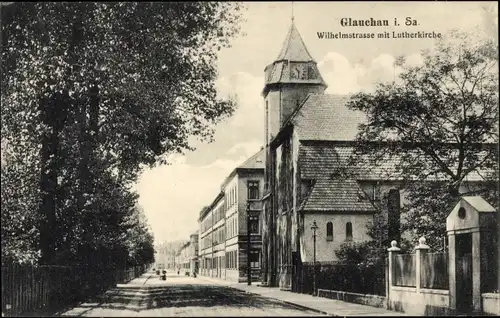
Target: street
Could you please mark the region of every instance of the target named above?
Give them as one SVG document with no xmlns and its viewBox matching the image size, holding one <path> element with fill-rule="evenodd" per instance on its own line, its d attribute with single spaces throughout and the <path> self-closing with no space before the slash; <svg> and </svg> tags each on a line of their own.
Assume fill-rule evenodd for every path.
<svg viewBox="0 0 500 318">
<path fill-rule="evenodd" d="M 127 284 L 118 284 L 116 288 L 109 290 L 100 300 L 83 303 L 61 314 L 63 316 L 199 316 L 319 316 L 316 312 L 306 310 L 269 298 L 247 293 L 233 288 L 212 284 L 200 278 L 188 277 L 170 273 L 165 281 L 160 280 L 158 276 L 151 272 L 149 272 Z"/>
</svg>

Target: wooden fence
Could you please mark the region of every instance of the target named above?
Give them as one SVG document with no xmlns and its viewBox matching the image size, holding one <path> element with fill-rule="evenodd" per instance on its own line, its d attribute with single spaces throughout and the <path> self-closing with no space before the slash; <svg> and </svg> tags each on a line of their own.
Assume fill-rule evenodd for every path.
<svg viewBox="0 0 500 318">
<path fill-rule="evenodd" d="M 448 253 L 422 253 L 420 266 L 421 272 L 421 280 L 420 284 L 421 288 L 438 289 L 449 290 L 448 261 Z"/>
<path fill-rule="evenodd" d="M 1 272 L 2 278 L 2 316 L 16 316 L 37 313 L 47 314 L 58 311 L 66 306 L 113 287 L 118 283 L 125 283 L 139 276 L 147 270 L 150 266 L 144 265 L 124 270 L 117 269 L 105 271 L 95 271 L 80 268 L 63 266 L 36 266 L 12 264 L 8 266 L 2 266 Z"/>
<path fill-rule="evenodd" d="M 416 287 L 416 254 L 403 254 L 399 255 L 394 255 L 393 262 L 393 285 L 396 286 L 412 287 Z"/>
</svg>

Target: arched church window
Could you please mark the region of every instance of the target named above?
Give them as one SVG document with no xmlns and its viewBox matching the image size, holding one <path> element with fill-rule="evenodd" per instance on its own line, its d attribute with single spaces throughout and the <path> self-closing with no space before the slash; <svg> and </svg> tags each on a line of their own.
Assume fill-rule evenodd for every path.
<svg viewBox="0 0 500 318">
<path fill-rule="evenodd" d="M 346 240 L 348 241 L 352 241 L 353 239 L 352 227 L 352 223 L 351 222 L 347 222 L 346 225 Z"/>
<path fill-rule="evenodd" d="M 327 222 L 326 227 L 327 237 L 327 241 L 332 241 L 333 239 L 333 223 L 331 222 Z"/>
</svg>

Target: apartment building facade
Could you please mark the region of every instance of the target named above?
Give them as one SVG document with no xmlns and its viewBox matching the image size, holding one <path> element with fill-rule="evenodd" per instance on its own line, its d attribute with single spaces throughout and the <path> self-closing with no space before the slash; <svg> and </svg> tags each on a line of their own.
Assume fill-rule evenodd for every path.
<svg viewBox="0 0 500 318">
<path fill-rule="evenodd" d="M 199 220 L 200 232 L 200 275 L 208 276 L 232 281 L 247 282 L 247 262 L 249 254 L 252 280 L 260 279 L 262 242 L 260 230 L 262 207 L 261 201 L 264 185 L 264 151 L 260 150 L 241 165 L 235 168 L 222 184 L 221 191 L 210 205 L 202 210 Z M 250 254 L 248 250 L 247 228 L 250 232 Z M 248 215 L 252 216 L 248 224 Z"/>
<path fill-rule="evenodd" d="M 191 248 L 191 242 L 186 242 L 179 250 L 176 256 L 177 256 L 178 261 L 177 266 L 178 264 L 177 270 L 181 273 L 179 274 L 184 274 L 189 275 L 190 273 Z"/>
</svg>

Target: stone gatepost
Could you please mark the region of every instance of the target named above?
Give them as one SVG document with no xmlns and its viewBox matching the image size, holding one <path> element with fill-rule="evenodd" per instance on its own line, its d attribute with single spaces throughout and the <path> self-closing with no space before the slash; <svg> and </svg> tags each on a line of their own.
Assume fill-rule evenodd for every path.
<svg viewBox="0 0 500 318">
<path fill-rule="evenodd" d="M 473 196 L 469 197 L 462 197 L 446 219 L 446 227 L 448 238 L 449 268 L 449 305 L 451 310 L 460 313 L 482 312 L 481 287 L 481 281 L 487 279 L 495 279 L 492 277 L 481 277 L 481 269 L 486 265 L 481 263 L 482 256 L 485 256 L 483 251 L 489 251 L 494 250 L 497 246 L 488 246 L 488 236 L 497 235 L 498 227 L 497 229 L 496 217 L 498 213 L 491 205 L 482 198 L 478 196 Z M 494 274 L 491 271 L 489 275 Z"/>
<path fill-rule="evenodd" d="M 426 240 L 424 236 L 419 239 L 419 244 L 415 247 L 416 253 L 416 292 L 420 294 L 421 282 L 421 269 L 422 257 L 428 252 L 429 248 L 429 246 L 425 244 Z"/>
<path fill-rule="evenodd" d="M 397 247 L 397 241 L 393 240 L 391 243 L 391 247 L 386 250 L 390 253 L 388 253 L 388 275 L 387 279 L 388 281 L 386 294 L 387 308 L 391 308 L 390 292 L 393 285 L 393 263 L 394 255 L 400 252 L 401 249 Z"/>
</svg>

